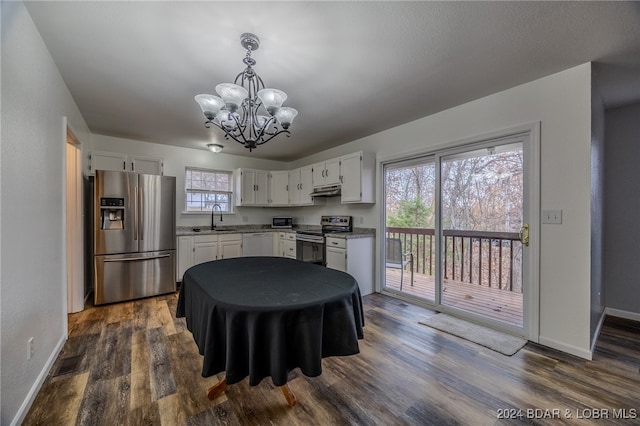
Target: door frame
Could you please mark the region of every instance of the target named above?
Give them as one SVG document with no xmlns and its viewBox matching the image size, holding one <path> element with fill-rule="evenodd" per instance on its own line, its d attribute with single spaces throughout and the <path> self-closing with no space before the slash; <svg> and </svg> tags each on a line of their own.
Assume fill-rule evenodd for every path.
<svg viewBox="0 0 640 426">
<path fill-rule="evenodd" d="M 65 204 L 63 229 L 64 229 L 65 289 L 66 313 L 81 312 L 84 308 L 85 296 L 84 269 L 85 265 L 83 216 L 84 196 L 82 189 L 82 145 L 69 123 L 67 117 L 63 117 L 64 139 L 64 194 Z M 69 146 L 75 150 L 73 154 L 75 158 L 72 165 L 67 159 Z M 68 187 L 70 174 L 73 179 L 74 193 L 70 195 Z M 73 196 L 74 206 L 72 212 L 68 207 L 68 198 Z M 69 218 L 74 226 L 69 228 Z"/>
<path fill-rule="evenodd" d="M 382 156 L 377 158 L 378 182 L 377 188 L 379 221 L 376 254 L 378 261 L 376 272 L 376 291 L 439 311 L 449 311 L 453 314 L 469 320 L 511 333 L 521 335 L 531 341 L 538 342 L 539 334 L 539 310 L 540 206 L 540 122 L 534 122 L 435 145 L 422 149 Z M 405 295 L 384 291 L 382 287 L 385 274 L 384 261 L 385 208 L 384 183 L 384 168 L 385 164 L 406 160 L 416 157 L 434 156 L 439 157 L 451 151 L 468 149 L 488 142 L 513 137 L 529 138 L 523 145 L 525 162 L 524 167 L 524 191 L 526 198 L 523 203 L 523 220 L 529 224 L 530 245 L 523 253 L 523 327 L 516 327 L 462 311 L 447 308 Z M 436 270 L 436 299 L 439 303 L 440 266 Z M 436 247 L 437 263 L 441 264 L 439 238 L 436 238 Z M 436 219 L 436 234 L 440 234 L 440 207 Z M 436 190 L 436 204 L 440 205 L 439 194 Z M 438 172 L 436 185 L 440 184 Z"/>
</svg>

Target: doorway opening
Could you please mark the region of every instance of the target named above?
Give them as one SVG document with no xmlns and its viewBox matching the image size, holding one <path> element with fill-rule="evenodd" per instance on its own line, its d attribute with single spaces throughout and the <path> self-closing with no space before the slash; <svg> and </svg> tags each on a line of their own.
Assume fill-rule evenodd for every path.
<svg viewBox="0 0 640 426">
<path fill-rule="evenodd" d="M 78 312 L 84 310 L 84 297 L 85 293 L 84 276 L 83 221 L 82 208 L 83 204 L 82 191 L 83 184 L 82 177 L 81 145 L 71 129 L 67 125 L 66 142 L 66 177 L 65 181 L 66 189 L 66 254 L 67 288 L 67 307 L 68 313 Z"/>
</svg>

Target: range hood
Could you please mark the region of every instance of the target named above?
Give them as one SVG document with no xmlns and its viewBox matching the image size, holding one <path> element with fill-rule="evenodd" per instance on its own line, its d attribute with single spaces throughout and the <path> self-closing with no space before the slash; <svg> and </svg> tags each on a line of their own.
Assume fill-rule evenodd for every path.
<svg viewBox="0 0 640 426">
<path fill-rule="evenodd" d="M 324 187 L 314 188 L 313 192 L 309 195 L 312 197 L 332 197 L 341 195 L 341 185 L 333 185 Z"/>
</svg>

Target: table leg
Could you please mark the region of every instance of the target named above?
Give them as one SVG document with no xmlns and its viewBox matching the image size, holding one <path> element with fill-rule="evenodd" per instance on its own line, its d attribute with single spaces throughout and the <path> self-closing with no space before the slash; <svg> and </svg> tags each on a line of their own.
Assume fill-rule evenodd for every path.
<svg viewBox="0 0 640 426">
<path fill-rule="evenodd" d="M 289 406 L 289 407 L 293 407 L 296 404 L 297 400 L 295 396 L 288 386 L 288 384 L 286 384 L 280 387 L 280 388 Z"/>
<path fill-rule="evenodd" d="M 214 400 L 221 396 L 226 390 L 228 386 L 226 382 L 226 377 L 224 377 L 224 378 L 214 385 L 210 387 L 207 391 L 207 396 L 209 400 Z"/>
</svg>

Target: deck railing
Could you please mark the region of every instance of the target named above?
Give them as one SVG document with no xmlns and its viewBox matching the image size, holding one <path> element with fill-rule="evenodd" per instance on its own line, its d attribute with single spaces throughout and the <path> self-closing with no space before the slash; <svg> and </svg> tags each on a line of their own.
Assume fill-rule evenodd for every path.
<svg viewBox="0 0 640 426">
<path fill-rule="evenodd" d="M 443 278 L 466 283 L 498 288 L 504 290 L 518 292 L 522 292 L 521 267 L 522 248 L 518 233 L 504 232 L 443 230 Z M 413 268 L 414 272 L 433 276 L 435 268 L 435 230 L 428 228 L 418 228 L 386 227 L 386 236 L 392 238 L 399 238 L 402 242 L 404 252 L 409 252 L 413 254 Z"/>
</svg>

